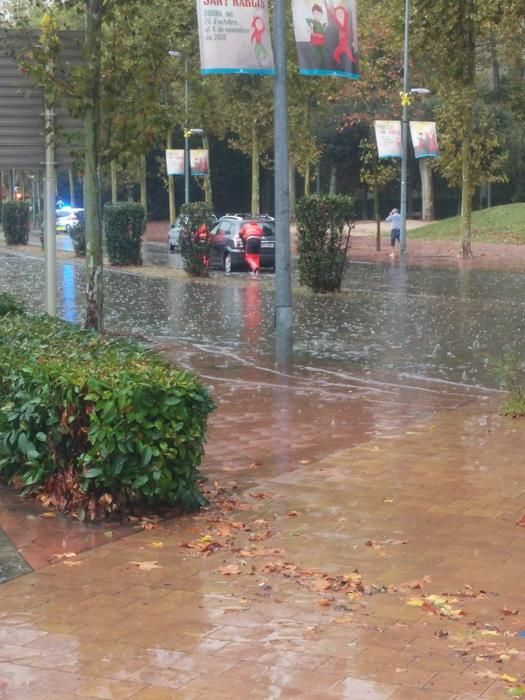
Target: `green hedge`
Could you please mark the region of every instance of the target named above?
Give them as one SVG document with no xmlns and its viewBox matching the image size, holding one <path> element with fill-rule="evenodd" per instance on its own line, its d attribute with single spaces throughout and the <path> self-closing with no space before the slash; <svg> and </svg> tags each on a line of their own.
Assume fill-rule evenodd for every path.
<svg viewBox="0 0 525 700">
<path fill-rule="evenodd" d="M 207 277 L 209 273 L 209 265 L 210 243 L 209 236 L 203 237 L 196 234 L 203 224 L 208 233 L 214 224 L 215 220 L 210 206 L 203 202 L 185 204 L 181 207 L 182 225 L 182 232 L 180 238 L 180 249 L 184 270 L 193 277 Z"/>
<path fill-rule="evenodd" d="M 129 265 L 138 266 L 142 265 L 141 242 L 145 227 L 146 220 L 144 207 L 137 203 L 113 203 L 104 205 L 103 216 L 107 252 L 110 263 L 114 265 Z"/>
<path fill-rule="evenodd" d="M 9 245 L 24 245 L 28 243 L 29 237 L 30 208 L 28 202 L 18 201 L 10 201 L 4 203 L 2 209 L 2 222 L 6 243 Z"/>
<path fill-rule="evenodd" d="M 25 485 L 29 491 L 45 491 L 57 507 L 65 511 L 73 510 L 93 518 L 108 511 L 165 505 L 190 509 L 204 503 L 198 487 L 198 468 L 203 456 L 207 417 L 214 406 L 206 390 L 191 373 L 172 369 L 156 354 L 134 343 L 108 338 L 52 318 L 9 315 L 0 320 L 0 476 L 12 483 Z"/>
<path fill-rule="evenodd" d="M 305 197 L 298 202 L 296 207 L 298 238 L 298 262 L 300 283 L 311 288 L 315 292 L 332 292 L 340 289 L 345 267 L 350 237 L 350 229 L 354 206 L 354 198 L 348 195 L 334 195 L 324 194 Z"/>
</svg>

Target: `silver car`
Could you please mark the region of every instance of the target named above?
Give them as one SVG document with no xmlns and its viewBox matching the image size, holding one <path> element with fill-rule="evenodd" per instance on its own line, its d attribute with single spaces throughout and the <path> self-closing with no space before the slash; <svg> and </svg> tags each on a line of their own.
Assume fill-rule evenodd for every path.
<svg viewBox="0 0 525 700">
<path fill-rule="evenodd" d="M 173 253 L 180 251 L 180 237 L 182 230 L 182 217 L 178 216 L 175 220 L 174 224 L 170 224 L 168 231 L 168 243 L 169 251 Z"/>
</svg>

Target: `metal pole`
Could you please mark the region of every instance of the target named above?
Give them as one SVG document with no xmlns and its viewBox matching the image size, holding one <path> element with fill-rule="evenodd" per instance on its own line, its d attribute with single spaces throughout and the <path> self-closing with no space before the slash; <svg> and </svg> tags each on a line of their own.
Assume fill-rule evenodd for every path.
<svg viewBox="0 0 525 700">
<path fill-rule="evenodd" d="M 45 136 L 46 140 L 45 159 L 45 196 L 44 200 L 45 220 L 44 232 L 45 268 L 46 312 L 51 316 L 56 316 L 56 210 L 55 206 L 56 188 L 56 177 L 54 155 L 54 114 L 51 108 L 45 107 Z"/>
<path fill-rule="evenodd" d="M 408 148 L 408 104 L 409 82 L 409 20 L 410 4 L 409 0 L 405 0 L 405 21 L 404 44 L 404 60 L 402 114 L 402 150 L 401 173 L 401 191 L 400 214 L 401 218 L 400 241 L 401 254 L 405 254 L 406 248 L 407 199 L 407 170 Z"/>
<path fill-rule="evenodd" d="M 188 112 L 189 110 L 189 91 L 188 68 L 188 60 L 186 56 L 185 61 L 185 85 L 184 104 L 185 114 L 184 137 L 184 173 L 185 195 L 185 203 L 188 204 L 190 200 L 189 190 L 190 182 L 190 160 L 189 137 Z"/>
<path fill-rule="evenodd" d="M 274 138 L 275 184 L 276 248 L 275 295 L 276 364 L 280 367 L 291 367 L 293 358 L 293 325 L 291 271 L 290 230 L 289 173 L 287 68 L 286 30 L 287 26 L 285 0 L 275 0 L 274 13 L 274 38 L 275 60 L 274 97 Z"/>
</svg>

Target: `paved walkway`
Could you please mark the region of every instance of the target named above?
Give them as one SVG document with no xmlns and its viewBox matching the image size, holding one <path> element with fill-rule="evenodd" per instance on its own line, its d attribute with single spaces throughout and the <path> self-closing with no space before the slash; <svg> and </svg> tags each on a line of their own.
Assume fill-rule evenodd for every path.
<svg viewBox="0 0 525 700">
<path fill-rule="evenodd" d="M 128 698 L 160 700 L 167 698 L 326 698 L 430 700 L 519 697 L 525 684 L 525 630 L 523 584 L 525 529 L 516 525 L 525 510 L 523 478 L 525 423 L 497 416 L 497 400 L 481 391 L 450 387 L 442 392 L 422 386 L 399 387 L 385 378 L 286 376 L 264 368 L 220 367 L 216 357 L 196 356 L 189 347 L 174 352 L 181 364 L 195 367 L 215 387 L 219 408 L 213 418 L 204 472 L 209 476 L 210 509 L 118 539 L 83 553 L 61 547 L 54 563 L 0 586 L 0 698 Z"/>
</svg>

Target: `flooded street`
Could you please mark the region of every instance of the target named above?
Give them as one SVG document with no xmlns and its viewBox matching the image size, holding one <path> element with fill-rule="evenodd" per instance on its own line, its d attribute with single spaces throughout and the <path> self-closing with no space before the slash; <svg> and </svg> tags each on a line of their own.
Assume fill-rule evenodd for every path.
<svg viewBox="0 0 525 700">
<path fill-rule="evenodd" d="M 350 263 L 341 293 L 334 295 L 314 295 L 303 289 L 296 291 L 294 301 L 295 341 L 295 362 L 298 367 L 377 374 L 384 373 L 408 380 L 447 382 L 492 388 L 498 387 L 497 365 L 506 347 L 523 344 L 525 329 L 524 279 L 522 273 L 461 269 L 404 268 L 397 261 L 388 266 Z M 273 274 L 264 274 L 261 283 L 241 273 L 225 279 L 221 272 L 214 272 L 212 281 L 157 278 L 106 268 L 106 327 L 111 330 L 185 342 L 221 357 L 223 366 L 234 366 L 242 362 L 271 366 L 274 352 L 273 315 Z M 43 310 L 44 282 L 41 258 L 3 254 L 0 258 L 0 290 L 13 292 L 36 312 Z M 77 263 L 60 261 L 58 265 L 59 315 L 72 322 L 82 322 L 84 301 L 84 268 Z M 169 255 L 160 247 L 151 246 L 144 262 L 180 268 L 180 256 Z"/>
</svg>

